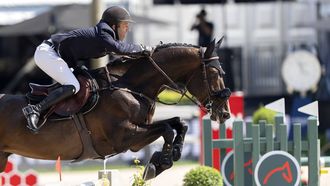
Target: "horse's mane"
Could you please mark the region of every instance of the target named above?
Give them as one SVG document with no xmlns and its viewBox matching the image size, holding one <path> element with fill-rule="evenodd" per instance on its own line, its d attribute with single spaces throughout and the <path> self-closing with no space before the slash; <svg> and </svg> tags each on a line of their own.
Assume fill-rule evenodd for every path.
<svg viewBox="0 0 330 186">
<path fill-rule="evenodd" d="M 164 44 L 162 43 L 158 45 L 155 48 L 154 52 L 156 52 L 160 50 L 165 48 L 176 47 L 188 47 L 199 48 L 199 46 L 185 43 L 168 43 Z"/>
<path fill-rule="evenodd" d="M 158 52 L 160 50 L 173 47 L 185 47 L 189 48 L 187 47 L 194 48 L 199 48 L 199 46 L 191 44 L 183 43 L 168 43 L 164 44 L 163 43 L 156 45 L 156 46 L 153 52 Z M 119 60 L 114 61 L 109 64 L 111 67 L 115 67 L 124 65 L 125 62 L 127 66 L 127 63 L 131 63 L 139 59 L 126 59 L 124 63 Z"/>
</svg>

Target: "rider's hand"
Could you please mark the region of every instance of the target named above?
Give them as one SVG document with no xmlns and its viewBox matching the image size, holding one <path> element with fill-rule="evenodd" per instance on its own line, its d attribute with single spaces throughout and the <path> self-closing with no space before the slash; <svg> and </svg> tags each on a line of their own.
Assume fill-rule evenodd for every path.
<svg viewBox="0 0 330 186">
<path fill-rule="evenodd" d="M 151 56 L 151 50 L 144 50 L 140 53 L 142 53 L 142 55 L 147 56 Z"/>
<path fill-rule="evenodd" d="M 142 51 L 141 53 L 146 56 L 151 56 L 151 55 L 153 48 L 151 46 L 147 46 L 141 45 Z"/>
</svg>

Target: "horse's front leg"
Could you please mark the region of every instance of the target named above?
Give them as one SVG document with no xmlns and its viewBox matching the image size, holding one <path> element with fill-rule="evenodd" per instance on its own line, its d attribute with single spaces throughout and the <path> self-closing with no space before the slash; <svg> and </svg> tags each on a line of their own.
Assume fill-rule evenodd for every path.
<svg viewBox="0 0 330 186">
<path fill-rule="evenodd" d="M 8 156 L 12 154 L 4 152 L 3 152 L 0 152 L 0 173 L 4 171 L 6 167 L 8 159 Z"/>
<path fill-rule="evenodd" d="M 166 122 L 163 123 L 164 129 L 163 134 L 164 142 L 163 146 L 162 151 L 158 151 L 153 154 L 150 160 L 146 166 L 143 175 L 143 179 L 147 180 L 151 179 L 155 177 L 165 170 L 170 168 L 173 164 L 173 146 L 174 132 L 171 126 Z"/>
<path fill-rule="evenodd" d="M 155 177 L 165 170 L 169 168 L 173 165 L 173 161 L 176 161 L 180 159 L 183 147 L 184 140 L 188 127 L 185 122 L 178 117 L 175 117 L 171 119 L 163 120 L 156 123 L 163 124 L 165 128 L 165 132 L 163 136 L 165 142 L 163 148 L 161 152 L 156 152 L 153 154 L 151 159 L 147 165 L 143 175 L 143 178 L 146 180 L 151 179 Z M 173 128 L 177 133 L 173 143 L 172 142 L 174 137 Z M 151 125 L 156 125 L 155 123 Z"/>
<path fill-rule="evenodd" d="M 176 130 L 177 133 L 173 143 L 173 161 L 178 161 L 181 157 L 183 146 L 184 141 L 186 133 L 188 129 L 188 125 L 182 120 L 178 117 L 175 117 L 168 120 L 171 127 Z"/>
<path fill-rule="evenodd" d="M 164 138 L 164 144 L 162 150 L 154 153 L 146 168 L 146 169 L 150 170 L 146 172 L 146 178 L 150 179 L 155 177 L 165 170 L 169 168 L 173 165 L 173 142 L 175 133 L 174 133 L 173 129 L 169 124 L 174 121 L 170 120 L 164 120 L 155 122 L 151 124 L 141 124 L 137 125 L 130 123 L 126 123 L 124 129 L 127 135 L 122 139 L 118 138 L 116 140 L 121 139 L 115 143 L 120 145 L 115 148 L 120 151 L 124 151 L 124 149 L 129 149 L 133 151 L 137 151 L 156 140 L 161 136 Z M 151 170 L 148 165 L 152 166 Z"/>
</svg>

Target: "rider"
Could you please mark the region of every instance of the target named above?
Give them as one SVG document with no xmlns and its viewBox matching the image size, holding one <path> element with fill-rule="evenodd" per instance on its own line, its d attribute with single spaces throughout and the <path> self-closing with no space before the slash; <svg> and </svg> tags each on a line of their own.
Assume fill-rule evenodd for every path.
<svg viewBox="0 0 330 186">
<path fill-rule="evenodd" d="M 124 43 L 123 41 L 129 29 L 129 23 L 133 22 L 129 13 L 126 9 L 118 6 L 112 6 L 105 10 L 99 23 L 94 27 L 78 29 L 65 33 L 59 33 L 51 35 L 50 39 L 43 41 L 37 48 L 34 55 L 36 65 L 57 82 L 61 84 L 62 86 L 50 92 L 46 98 L 36 105 L 29 105 L 23 108 L 22 110 L 28 122 L 28 128 L 35 132 L 38 131 L 38 123 L 40 114 L 55 104 L 71 96 L 79 91 L 80 87 L 78 80 L 73 74 L 70 68 L 76 66 L 76 61 L 81 60 L 101 57 L 111 53 L 124 54 L 148 51 L 146 47 L 141 46 L 143 45 Z"/>
</svg>

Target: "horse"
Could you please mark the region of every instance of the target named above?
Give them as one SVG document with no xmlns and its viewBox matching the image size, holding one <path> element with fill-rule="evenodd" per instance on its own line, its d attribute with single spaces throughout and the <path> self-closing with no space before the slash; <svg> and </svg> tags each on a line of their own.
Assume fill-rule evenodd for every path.
<svg viewBox="0 0 330 186">
<path fill-rule="evenodd" d="M 55 160 L 60 156 L 62 160 L 76 160 L 93 159 L 109 157 L 129 150 L 136 152 L 160 137 L 164 137 L 164 144 L 161 151 L 154 152 L 144 172 L 145 180 L 153 178 L 172 166 L 173 162 L 180 159 L 185 136 L 188 125 L 178 117 L 157 121 L 152 120 L 158 95 L 166 86 L 176 90 L 186 95 L 187 90 L 191 95 L 190 99 L 208 111 L 212 120 L 222 123 L 230 117 L 228 103 L 230 95 L 230 90 L 226 88 L 223 79 L 223 72 L 216 52 L 222 43 L 213 41 L 207 48 L 192 45 L 176 43 L 158 45 L 150 56 L 145 56 L 128 59 L 127 62 L 114 65 L 110 63 L 103 67 L 87 71 L 96 86 L 88 91 L 97 95 L 96 103 L 85 112 L 78 111 L 79 114 L 73 114 L 65 116 L 50 118 L 57 113 L 51 114 L 48 119 L 44 120 L 43 126 L 38 133 L 34 134 L 26 126 L 27 122 L 22 112 L 22 108 L 32 101 L 26 95 L 6 94 L 0 94 L 0 172 L 4 171 L 8 156 L 15 154 L 36 159 Z M 69 102 L 74 96 L 63 102 Z"/>
</svg>

